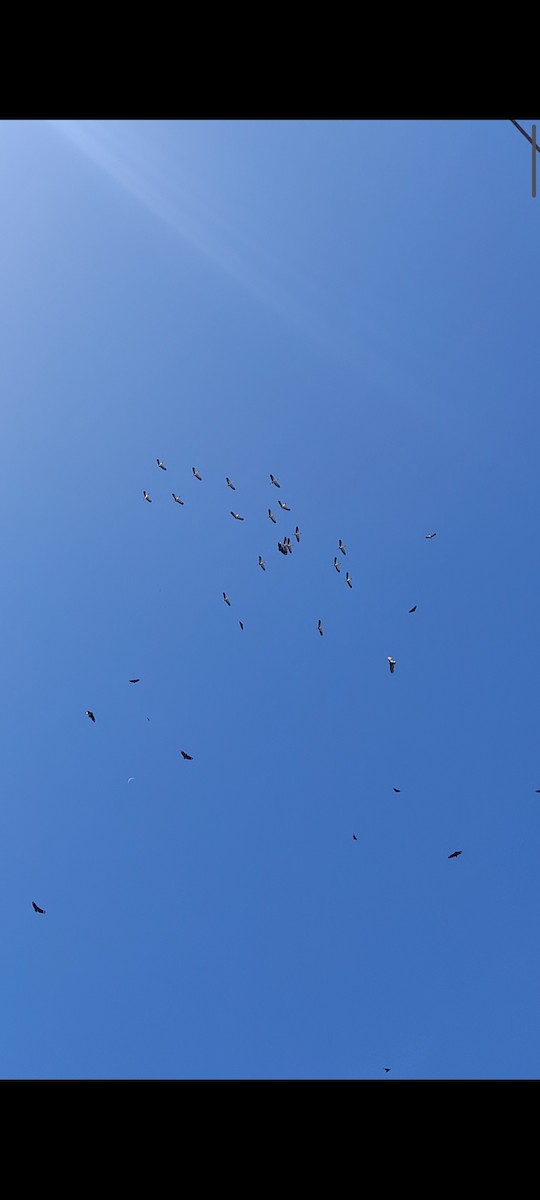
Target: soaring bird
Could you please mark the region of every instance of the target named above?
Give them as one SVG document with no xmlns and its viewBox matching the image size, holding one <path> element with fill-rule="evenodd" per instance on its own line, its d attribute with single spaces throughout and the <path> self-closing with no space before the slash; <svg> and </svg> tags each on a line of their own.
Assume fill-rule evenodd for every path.
<svg viewBox="0 0 540 1200">
<path fill-rule="evenodd" d="M 152 503 L 151 498 L 148 493 L 144 490 L 143 493 L 143 495 L 146 501 Z"/>
<path fill-rule="evenodd" d="M 344 544 L 341 539 L 339 539 L 338 546 L 341 552 L 345 555 L 346 553 L 346 549 Z"/>
<path fill-rule="evenodd" d="M 261 556 L 259 554 L 258 563 L 259 565 L 264 572 L 266 570 L 266 566 Z"/>
<path fill-rule="evenodd" d="M 231 606 L 231 603 L 225 592 L 223 592 L 223 598 L 225 602 L 228 606 Z"/>
<path fill-rule="evenodd" d="M 276 519 L 272 512 L 270 508 L 269 507 L 268 512 L 269 517 L 273 523 L 277 523 L 276 520 Z"/>
<path fill-rule="evenodd" d="M 157 458 L 157 463 L 158 467 L 166 471 L 167 469 L 164 463 Z"/>
<path fill-rule="evenodd" d="M 180 752 L 184 760 L 192 761 L 193 760 L 192 756 L 183 750 L 180 751 Z"/>
<path fill-rule="evenodd" d="M 357 836 L 353 833 L 352 838 L 352 840 L 356 841 L 358 840 Z"/>
<path fill-rule="evenodd" d="M 340 573 L 340 568 L 337 556 L 334 556 L 334 566 L 337 572 Z"/>
<path fill-rule="evenodd" d="M 414 605 L 409 611 L 409 613 L 414 613 L 416 610 L 417 609 L 417 605 Z"/>
<path fill-rule="evenodd" d="M 270 477 L 271 481 L 275 486 L 279 488 L 280 484 L 274 476 L 270 473 Z"/>
<path fill-rule="evenodd" d="M 234 519 L 242 521 L 244 520 L 244 517 L 230 510 L 232 515 Z"/>
<path fill-rule="evenodd" d="M 451 853 L 448 857 L 448 859 L 456 858 L 460 855 L 462 854 L 462 850 L 455 850 L 455 851 Z"/>
<path fill-rule="evenodd" d="M 285 511 L 286 511 L 290 512 L 291 510 L 285 503 L 280 500 L 279 499 L 278 503 L 281 508 Z"/>
<path fill-rule="evenodd" d="M 133 678 L 135 679 L 131 679 L 128 681 L 132 684 L 135 684 L 139 682 L 140 680 L 140 678 Z"/>
<path fill-rule="evenodd" d="M 277 546 L 278 544 L 278 549 L 282 554 L 287 555 L 287 550 L 286 546 L 279 541 L 278 540 Z"/>
<path fill-rule="evenodd" d="M 192 467 L 193 476 L 199 480 L 202 480 L 202 477 L 195 467 Z"/>
<path fill-rule="evenodd" d="M 235 486 L 229 478 L 230 477 L 226 477 L 226 480 L 227 484 L 232 490 L 236 490 L 235 487 Z"/>
<path fill-rule="evenodd" d="M 299 528 L 297 525 L 295 531 L 295 536 L 298 543 L 300 542 L 300 533 Z"/>
<path fill-rule="evenodd" d="M 432 532 L 431 534 L 425 535 L 426 539 L 431 539 L 435 537 L 436 536 L 436 532 Z"/>
<path fill-rule="evenodd" d="M 86 714 L 95 724 L 95 717 L 92 711 L 88 710 L 86 710 Z"/>
<path fill-rule="evenodd" d="M 184 505 L 184 501 L 178 496 L 173 492 L 172 494 L 173 500 L 177 503 L 181 505 Z"/>
<path fill-rule="evenodd" d="M 387 661 L 388 659 L 389 665 L 390 673 L 394 673 L 395 666 L 396 664 L 396 660 L 395 660 L 389 656 L 387 656 Z"/>
<path fill-rule="evenodd" d="M 317 626 L 319 632 L 322 637 L 323 635 L 323 628 L 321 620 L 319 618 Z"/>
<path fill-rule="evenodd" d="M 242 621 L 240 619 L 239 624 L 242 631 L 244 629 L 244 625 Z"/>
<path fill-rule="evenodd" d="M 536 789 L 536 794 L 540 794 L 540 789 Z"/>
<path fill-rule="evenodd" d="M 352 589 L 352 581 L 350 576 L 348 572 L 346 572 L 346 581 L 348 586 Z"/>
<path fill-rule="evenodd" d="M 386 1067 L 383 1068 L 386 1073 L 388 1073 L 392 1070 L 390 1068 Z"/>
<path fill-rule="evenodd" d="M 393 787 L 393 791 L 396 793 L 400 793 L 400 789 L 395 787 Z"/>
<path fill-rule="evenodd" d="M 41 914 L 45 914 L 45 910 L 37 905 L 34 901 L 32 901 L 32 905 L 35 912 Z"/>
</svg>

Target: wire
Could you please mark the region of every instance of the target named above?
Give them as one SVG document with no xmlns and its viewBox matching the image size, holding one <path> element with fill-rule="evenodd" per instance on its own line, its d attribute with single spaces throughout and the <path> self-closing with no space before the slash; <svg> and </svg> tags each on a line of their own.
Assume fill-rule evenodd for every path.
<svg viewBox="0 0 540 1200">
<path fill-rule="evenodd" d="M 511 123 L 518 129 L 529 142 L 533 146 L 532 138 L 526 132 L 519 124 L 516 120 L 510 119 Z M 535 145 L 536 150 L 540 153 L 540 147 L 537 141 Z"/>
</svg>

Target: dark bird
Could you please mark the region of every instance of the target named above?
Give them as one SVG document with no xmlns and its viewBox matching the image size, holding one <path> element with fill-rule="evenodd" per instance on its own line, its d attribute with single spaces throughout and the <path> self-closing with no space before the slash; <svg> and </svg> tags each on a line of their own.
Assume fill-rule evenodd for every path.
<svg viewBox="0 0 540 1200">
<path fill-rule="evenodd" d="M 448 859 L 457 858 L 458 856 L 462 854 L 462 850 L 456 850 L 449 855 L 448 854 Z"/>
<path fill-rule="evenodd" d="M 95 717 L 92 711 L 88 710 L 86 710 L 86 714 L 95 724 Z"/>
<path fill-rule="evenodd" d="M 274 476 L 270 473 L 270 477 L 271 481 L 275 486 L 279 488 L 280 484 Z"/>
<path fill-rule="evenodd" d="M 340 568 L 338 560 L 336 556 L 334 556 L 334 566 L 337 572 L 340 573 Z"/>
<path fill-rule="evenodd" d="M 352 838 L 352 840 L 356 841 L 358 840 L 357 836 L 353 833 Z"/>
<path fill-rule="evenodd" d="M 344 544 L 340 538 L 337 546 L 344 555 L 346 554 L 346 550 Z"/>
<path fill-rule="evenodd" d="M 277 546 L 278 544 L 278 549 L 282 554 L 287 555 L 287 550 L 286 546 L 279 541 L 278 540 Z"/>
<path fill-rule="evenodd" d="M 392 1070 L 390 1068 L 386 1067 L 383 1068 L 386 1073 L 388 1073 Z"/>
<path fill-rule="evenodd" d="M 350 576 L 348 572 L 346 572 L 346 581 L 348 586 L 352 589 L 352 581 Z"/>
<path fill-rule="evenodd" d="M 258 563 L 258 564 L 264 572 L 266 570 L 266 566 L 261 556 L 259 554 Z"/>
<path fill-rule="evenodd" d="M 540 794 L 540 789 L 536 789 L 536 794 Z"/>
<path fill-rule="evenodd" d="M 297 525 L 295 531 L 295 536 L 298 543 L 300 542 L 300 533 L 299 528 Z"/>
<path fill-rule="evenodd" d="M 230 477 L 226 477 L 226 480 L 227 484 L 232 490 L 236 490 L 235 487 L 235 486 L 229 478 Z"/>
<path fill-rule="evenodd" d="M 425 536 L 426 539 L 431 539 L 435 537 L 436 536 L 436 532 L 433 532 Z"/>
<path fill-rule="evenodd" d="M 231 515 L 237 520 L 243 521 L 244 517 L 230 510 L 231 511 Z"/>
<path fill-rule="evenodd" d="M 148 493 L 144 490 L 143 493 L 143 495 L 146 501 L 152 503 L 151 498 Z"/>
<path fill-rule="evenodd" d="M 164 463 L 157 458 L 157 463 L 158 467 L 166 471 L 167 469 Z"/>
<path fill-rule="evenodd" d="M 389 665 L 390 673 L 394 673 L 395 666 L 396 664 L 396 660 L 395 660 L 389 656 L 387 656 L 387 661 L 388 659 Z"/>
<path fill-rule="evenodd" d="M 177 503 L 181 505 L 184 505 L 184 501 L 178 496 L 173 492 L 172 494 L 173 500 Z"/>
<path fill-rule="evenodd" d="M 292 546 L 290 537 L 286 537 L 288 538 L 284 539 L 284 543 L 286 546 L 288 552 L 292 554 Z"/>
<path fill-rule="evenodd" d="M 413 613 L 416 611 L 417 607 L 415 604 L 409 611 L 409 613 Z"/>
<path fill-rule="evenodd" d="M 225 592 L 223 592 L 223 598 L 226 604 L 230 607 L 231 603 Z"/>
<path fill-rule="evenodd" d="M 400 789 L 395 787 L 393 787 L 393 791 L 396 793 L 400 793 Z"/>
<path fill-rule="evenodd" d="M 195 467 L 192 467 L 193 476 L 199 480 L 202 480 L 202 477 Z"/>
<path fill-rule="evenodd" d="M 323 635 L 323 628 L 321 620 L 319 618 L 317 627 L 319 632 L 322 637 Z"/>
<path fill-rule="evenodd" d="M 269 517 L 273 523 L 277 523 L 276 520 L 276 519 L 272 512 L 270 508 L 269 507 L 268 512 Z"/>
<path fill-rule="evenodd" d="M 45 910 L 37 905 L 34 901 L 32 901 L 32 905 L 35 912 L 40 914 L 44 914 L 46 910 Z"/>
<path fill-rule="evenodd" d="M 135 679 L 131 679 L 128 681 L 132 684 L 135 684 L 139 682 L 140 680 L 140 678 L 133 678 Z"/>
<path fill-rule="evenodd" d="M 180 752 L 184 760 L 192 761 L 193 760 L 192 756 L 183 750 L 180 751 Z"/>
<path fill-rule="evenodd" d="M 239 624 L 242 631 L 244 629 L 244 625 L 242 621 L 240 619 Z"/>
<path fill-rule="evenodd" d="M 285 503 L 280 500 L 279 499 L 278 503 L 281 508 L 285 511 L 286 511 L 290 512 L 291 510 Z"/>
</svg>

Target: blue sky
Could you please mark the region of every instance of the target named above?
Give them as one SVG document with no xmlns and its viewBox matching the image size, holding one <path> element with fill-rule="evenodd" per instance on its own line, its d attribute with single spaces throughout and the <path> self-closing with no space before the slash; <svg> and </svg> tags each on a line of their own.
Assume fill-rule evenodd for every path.
<svg viewBox="0 0 540 1200">
<path fill-rule="evenodd" d="M 531 200 L 531 149 L 509 121 L 462 122 L 4 122 L 0 126 L 3 189 L 0 197 L 3 613 L 2 958 L 0 1074 L 5 1079 L 385 1079 L 539 1078 L 537 913 L 540 900 L 538 529 L 540 199 Z M 279 554 L 277 539 L 291 534 L 293 555 Z"/>
</svg>

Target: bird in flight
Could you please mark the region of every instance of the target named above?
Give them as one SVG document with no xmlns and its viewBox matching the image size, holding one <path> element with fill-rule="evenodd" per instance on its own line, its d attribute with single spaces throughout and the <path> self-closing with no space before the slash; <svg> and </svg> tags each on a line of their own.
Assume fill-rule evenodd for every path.
<svg viewBox="0 0 540 1200">
<path fill-rule="evenodd" d="M 279 488 L 280 484 L 274 476 L 270 473 L 270 477 L 271 481 L 275 486 Z"/>
<path fill-rule="evenodd" d="M 133 678 L 135 679 L 131 679 L 128 681 L 132 684 L 135 684 L 139 682 L 140 682 L 140 678 Z"/>
<path fill-rule="evenodd" d="M 389 656 L 387 656 L 387 661 L 388 659 L 389 665 L 390 673 L 394 673 L 395 666 L 396 664 L 396 660 L 395 660 Z"/>
<path fill-rule="evenodd" d="M 287 550 L 286 545 L 282 544 L 279 540 L 277 544 L 278 545 L 278 549 L 282 554 L 287 555 Z"/>
<path fill-rule="evenodd" d="M 226 477 L 226 481 L 228 486 L 233 490 L 237 490 L 235 488 L 235 486 L 229 478 L 230 477 Z"/>
<path fill-rule="evenodd" d="M 277 523 L 276 520 L 276 519 L 272 512 L 270 508 L 269 507 L 268 512 L 269 517 L 273 523 Z"/>
<path fill-rule="evenodd" d="M 462 854 L 462 850 L 456 850 L 449 855 L 448 854 L 448 859 L 457 858 L 458 856 Z"/>
<path fill-rule="evenodd" d="M 41 914 L 45 914 L 45 910 L 37 905 L 34 901 L 32 901 L 32 905 L 35 912 Z"/>
<path fill-rule="evenodd" d="M 425 536 L 426 539 L 431 539 L 435 537 L 436 536 L 436 532 L 433 532 Z"/>
<path fill-rule="evenodd" d="M 152 503 L 151 498 L 148 493 L 144 490 L 143 493 L 143 495 L 146 501 Z"/>
<path fill-rule="evenodd" d="M 164 463 L 157 458 L 157 464 L 159 468 L 166 471 L 167 469 Z"/>
<path fill-rule="evenodd" d="M 337 546 L 344 555 L 346 554 L 346 550 L 344 544 L 340 538 Z"/>
<path fill-rule="evenodd" d="M 284 544 L 286 550 L 290 553 L 292 553 L 292 548 L 291 541 L 290 537 L 286 536 L 283 540 L 283 546 Z"/>
<path fill-rule="evenodd" d="M 285 503 L 280 500 L 279 499 L 278 503 L 281 508 L 285 511 L 289 512 L 292 510 Z"/>
<path fill-rule="evenodd" d="M 319 619 L 317 624 L 318 632 L 319 632 L 322 637 L 323 635 L 323 628 L 321 620 Z"/>
<path fill-rule="evenodd" d="M 536 794 L 540 794 L 540 789 L 536 789 Z"/>
<path fill-rule="evenodd" d="M 393 787 L 393 791 L 396 793 L 400 793 L 400 789 L 395 787 Z"/>
<path fill-rule="evenodd" d="M 193 760 L 192 756 L 183 750 L 180 751 L 180 752 L 184 760 L 192 761 Z"/>
<path fill-rule="evenodd" d="M 242 631 L 244 629 L 244 625 L 242 621 L 240 619 L 239 624 Z"/>
<path fill-rule="evenodd" d="M 390 1068 L 386 1067 L 383 1068 L 386 1073 L 388 1073 L 392 1070 Z"/>
<path fill-rule="evenodd" d="M 348 572 L 346 572 L 346 581 L 348 586 L 352 589 L 352 581 L 350 576 Z"/>
<path fill-rule="evenodd" d="M 358 840 L 357 836 L 353 833 L 352 838 L 352 840 L 356 841 Z"/>
<path fill-rule="evenodd" d="M 243 521 L 244 517 L 230 510 L 232 515 L 234 519 L 241 521 Z"/>
<path fill-rule="evenodd" d="M 195 467 L 192 467 L 193 476 L 199 480 L 202 480 L 202 477 Z"/>
<path fill-rule="evenodd" d="M 295 536 L 298 543 L 300 542 L 300 533 L 299 528 L 297 525 L 295 531 Z"/>
<path fill-rule="evenodd" d="M 223 592 L 223 598 L 225 602 L 228 606 L 231 606 L 231 603 L 225 592 Z"/>
<path fill-rule="evenodd" d="M 337 572 L 340 573 L 340 568 L 337 556 L 334 556 L 334 566 Z"/>
<path fill-rule="evenodd" d="M 86 710 L 86 714 L 95 724 L 95 717 L 92 711 L 88 710 Z"/>
<path fill-rule="evenodd" d="M 172 494 L 173 500 L 177 503 L 181 505 L 184 505 L 184 501 L 178 496 L 173 492 Z"/>
<path fill-rule="evenodd" d="M 409 611 L 409 613 L 414 613 L 416 610 L 417 609 L 417 605 L 414 605 Z"/>
<path fill-rule="evenodd" d="M 259 554 L 258 563 L 258 564 L 264 572 L 266 570 L 266 566 L 261 556 Z"/>
</svg>

